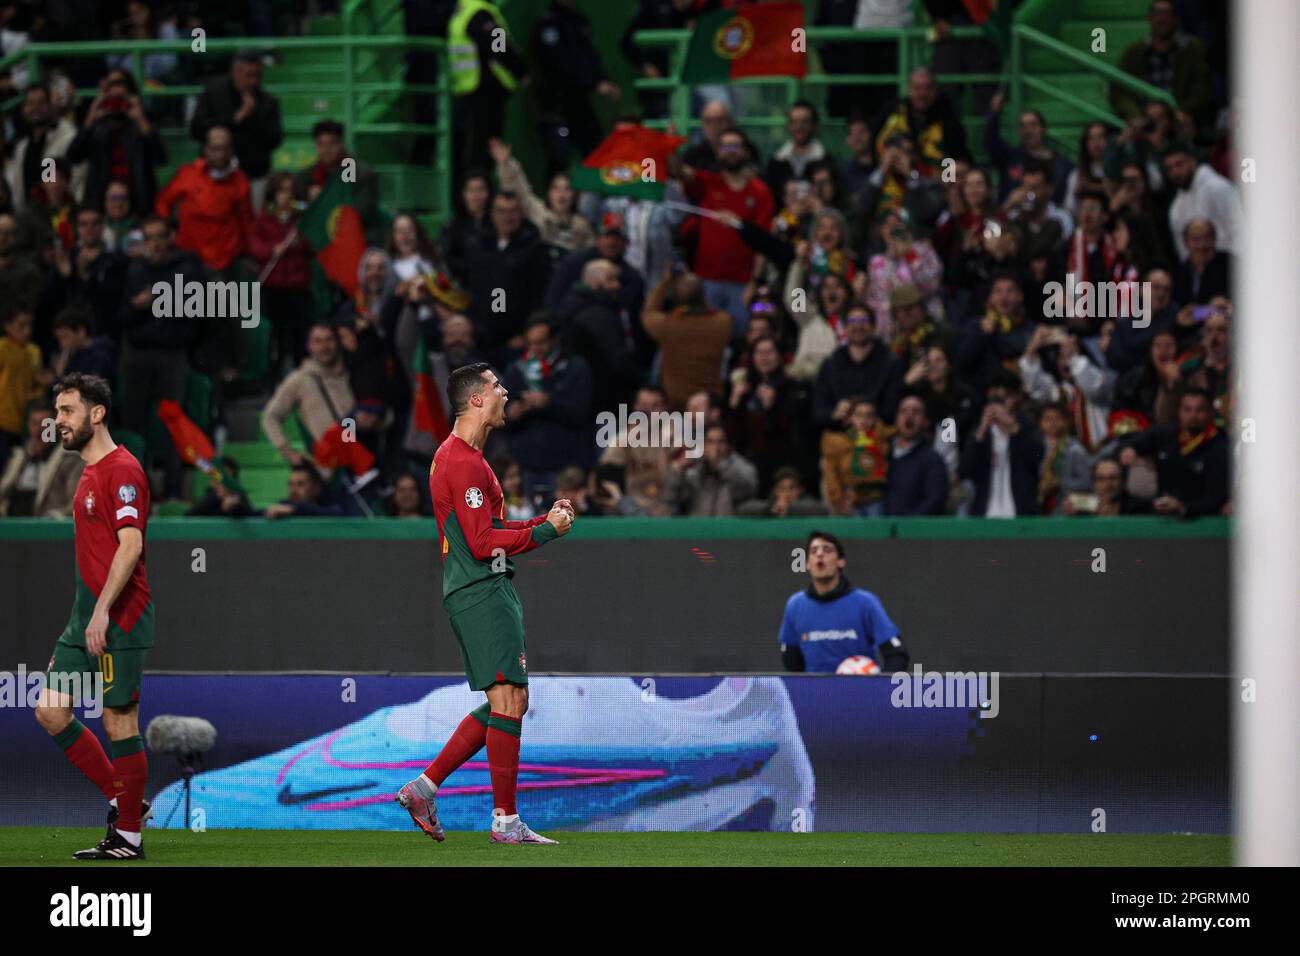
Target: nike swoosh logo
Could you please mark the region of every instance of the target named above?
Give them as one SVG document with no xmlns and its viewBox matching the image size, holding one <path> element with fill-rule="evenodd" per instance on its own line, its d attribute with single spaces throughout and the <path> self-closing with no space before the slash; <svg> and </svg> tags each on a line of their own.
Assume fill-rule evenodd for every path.
<svg viewBox="0 0 1300 956">
<path fill-rule="evenodd" d="M 325 797 L 362 790 L 374 786 L 375 782 L 369 781 L 358 785 L 335 787 L 297 793 L 292 792 L 291 785 L 287 784 L 282 787 L 277 795 L 277 803 L 288 806 L 312 801 Z"/>
</svg>

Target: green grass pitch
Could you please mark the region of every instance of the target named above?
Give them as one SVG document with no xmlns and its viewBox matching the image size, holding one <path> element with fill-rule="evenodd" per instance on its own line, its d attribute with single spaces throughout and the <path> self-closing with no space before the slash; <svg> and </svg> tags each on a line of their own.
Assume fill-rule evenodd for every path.
<svg viewBox="0 0 1300 956">
<path fill-rule="evenodd" d="M 102 838 L 103 828 L 0 828 L 0 866 L 640 866 L 1227 866 L 1231 860 L 1229 836 L 1066 834 L 707 833 L 546 833 L 561 842 L 558 846 L 491 846 L 486 832 L 450 832 L 440 845 L 417 832 L 214 830 L 203 833 L 170 830 L 146 831 L 147 861 L 127 863 L 75 863 L 71 852 L 92 845 Z"/>
</svg>

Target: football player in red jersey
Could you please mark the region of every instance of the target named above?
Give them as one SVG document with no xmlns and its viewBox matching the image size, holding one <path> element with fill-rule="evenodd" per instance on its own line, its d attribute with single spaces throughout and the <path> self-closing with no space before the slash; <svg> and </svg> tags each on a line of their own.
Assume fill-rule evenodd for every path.
<svg viewBox="0 0 1300 956">
<path fill-rule="evenodd" d="M 72 854 L 79 860 L 144 859 L 141 828 L 150 811 L 144 800 L 147 762 L 138 722 L 139 689 L 146 656 L 153 644 L 154 610 L 145 571 L 145 537 L 150 508 L 150 490 L 143 468 L 125 447 L 114 444 L 106 425 L 112 401 L 109 384 L 99 376 L 73 372 L 56 385 L 56 424 L 64 449 L 77 452 L 86 464 L 74 496 L 76 571 L 75 598 L 69 622 L 57 640 L 36 712 L 37 721 L 54 739 L 71 762 L 100 789 L 109 803 L 107 833 L 98 846 Z M 73 714 L 76 687 L 84 704 L 97 675 L 102 676 L 103 723 L 111 744 L 111 762 L 97 738 Z"/>
</svg>

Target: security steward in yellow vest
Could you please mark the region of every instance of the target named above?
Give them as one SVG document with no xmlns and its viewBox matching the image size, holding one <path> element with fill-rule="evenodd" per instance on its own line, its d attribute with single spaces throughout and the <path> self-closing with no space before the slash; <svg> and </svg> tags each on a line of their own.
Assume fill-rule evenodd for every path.
<svg viewBox="0 0 1300 956">
<path fill-rule="evenodd" d="M 527 72 L 526 63 L 511 40 L 505 20 L 497 7 L 485 0 L 459 0 L 448 26 L 448 50 L 458 144 L 457 155 L 457 182 L 470 167 L 492 168 L 487 145 L 490 138 L 502 136 L 506 106 L 510 96 Z"/>
</svg>

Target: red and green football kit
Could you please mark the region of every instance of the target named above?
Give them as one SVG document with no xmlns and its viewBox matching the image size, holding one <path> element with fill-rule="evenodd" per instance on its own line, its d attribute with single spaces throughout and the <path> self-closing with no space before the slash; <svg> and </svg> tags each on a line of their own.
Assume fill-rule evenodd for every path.
<svg viewBox="0 0 1300 956">
<path fill-rule="evenodd" d="M 438 527 L 444 568 L 443 601 L 456 634 L 471 689 L 483 690 L 495 683 L 528 684 L 522 607 L 510 579 L 514 576 L 513 556 L 526 553 L 557 537 L 557 531 L 542 515 L 526 521 L 506 521 L 504 496 L 499 482 L 481 453 L 453 433 L 441 444 L 434 457 L 430 473 L 430 491 Z"/>
<path fill-rule="evenodd" d="M 147 653 L 154 643 L 154 611 L 146 575 L 144 551 L 109 613 L 107 647 L 97 660 L 87 653 L 85 633 L 118 547 L 118 531 L 131 526 L 145 536 L 150 508 L 150 491 L 143 468 L 125 447 L 120 445 L 97 462 L 84 468 L 73 498 L 76 564 L 76 591 L 70 619 L 58 639 L 49 667 L 52 687 L 61 675 L 103 673 L 105 706 L 122 707 L 138 700 L 141 678 Z"/>
</svg>

